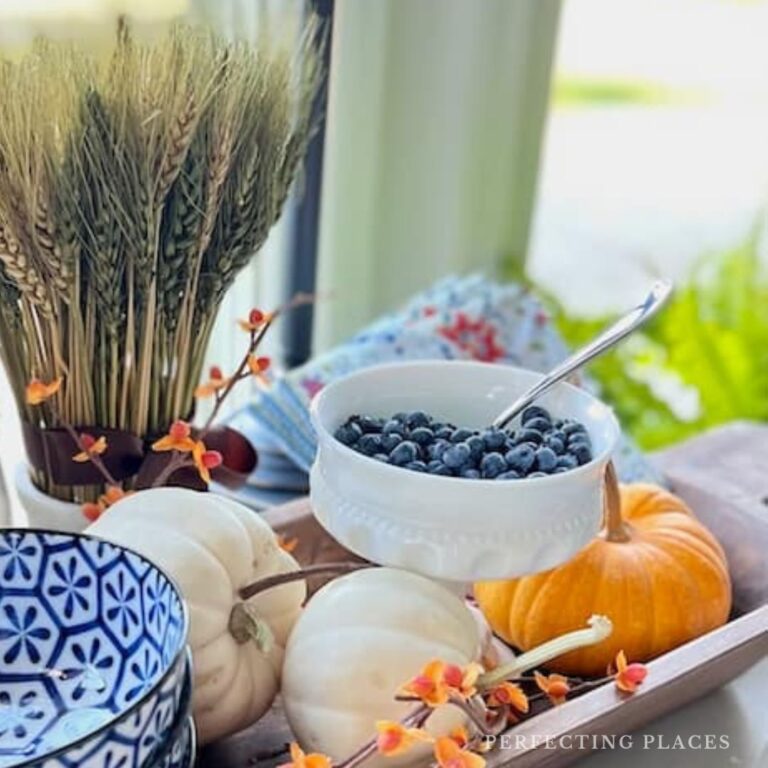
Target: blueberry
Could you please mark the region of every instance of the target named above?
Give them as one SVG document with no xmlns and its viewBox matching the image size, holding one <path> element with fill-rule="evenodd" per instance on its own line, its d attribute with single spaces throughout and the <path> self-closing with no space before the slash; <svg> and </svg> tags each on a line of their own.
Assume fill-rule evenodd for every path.
<svg viewBox="0 0 768 768">
<path fill-rule="evenodd" d="M 465 441 L 470 450 L 471 457 L 476 461 L 480 460 L 484 453 L 486 448 L 486 444 L 483 438 L 478 435 L 473 435 Z"/>
<path fill-rule="evenodd" d="M 580 432 L 576 432 L 568 436 L 567 443 L 569 448 L 577 444 L 582 444 L 591 447 L 591 440 L 588 434 Z"/>
<path fill-rule="evenodd" d="M 418 411 L 413 411 L 408 414 L 405 422 L 409 428 L 414 429 L 418 427 L 424 427 L 430 424 L 431 420 L 429 416 L 425 412 L 417 410 Z"/>
<path fill-rule="evenodd" d="M 536 444 L 541 444 L 543 440 L 543 436 L 540 431 L 524 428 L 515 433 L 514 443 L 518 445 L 522 443 L 528 442 Z"/>
<path fill-rule="evenodd" d="M 547 473 L 552 471 L 557 466 L 557 456 L 551 448 L 545 446 L 540 448 L 536 452 L 536 465 L 538 470 Z"/>
<path fill-rule="evenodd" d="M 504 456 L 497 452 L 492 452 L 485 455 L 482 459 L 480 465 L 480 470 L 483 477 L 491 479 L 496 477 L 507 470 L 507 465 Z"/>
<path fill-rule="evenodd" d="M 554 453 L 559 455 L 563 453 L 565 449 L 565 446 L 562 440 L 552 436 L 551 434 L 547 434 L 544 438 L 544 445 L 553 451 Z"/>
<path fill-rule="evenodd" d="M 480 472 L 476 469 L 472 468 L 465 468 L 461 470 L 460 475 L 462 478 L 471 479 L 479 479 L 481 476 Z"/>
<path fill-rule="evenodd" d="M 368 416 L 359 416 L 356 420 L 357 424 L 363 433 L 377 433 L 381 431 L 383 425 L 383 421 L 374 417 Z"/>
<path fill-rule="evenodd" d="M 412 429 L 409 436 L 410 440 L 422 446 L 426 446 L 433 442 L 434 438 L 434 434 L 432 430 L 426 427 L 417 427 Z"/>
<path fill-rule="evenodd" d="M 550 413 L 546 409 L 539 406 L 529 406 L 521 413 L 521 423 L 526 426 L 529 421 L 540 417 L 550 423 L 551 419 Z"/>
<path fill-rule="evenodd" d="M 586 433 L 586 429 L 583 424 L 575 421 L 567 421 L 563 423 L 563 424 L 561 429 L 566 436 L 576 433 Z"/>
<path fill-rule="evenodd" d="M 403 466 L 418 459 L 418 446 L 414 443 L 410 441 L 402 441 L 390 452 L 390 461 L 399 466 Z"/>
<path fill-rule="evenodd" d="M 464 428 L 456 428 L 452 433 L 450 439 L 451 443 L 461 443 L 465 441 L 474 434 L 471 430 Z"/>
<path fill-rule="evenodd" d="M 404 412 L 398 412 L 393 415 L 391 420 L 399 422 L 405 424 L 408 418 L 408 414 Z"/>
<path fill-rule="evenodd" d="M 522 476 L 519 473 L 513 470 L 507 470 L 496 477 L 497 480 L 507 480 L 518 479 Z"/>
<path fill-rule="evenodd" d="M 502 430 L 495 428 L 490 428 L 485 430 L 481 433 L 481 437 L 484 442 L 486 448 L 491 451 L 497 451 L 505 446 L 507 438 L 507 434 Z"/>
<path fill-rule="evenodd" d="M 401 436 L 405 435 L 407 430 L 403 423 L 394 419 L 390 419 L 383 425 L 382 432 L 384 434 L 397 434 Z"/>
<path fill-rule="evenodd" d="M 508 469 L 524 474 L 528 472 L 534 465 L 536 457 L 535 450 L 529 445 L 526 444 L 517 446 L 508 452 L 504 456 Z"/>
<path fill-rule="evenodd" d="M 576 441 L 574 442 L 569 442 L 567 446 L 566 451 L 574 456 L 592 454 L 591 445 L 590 445 L 583 441 Z"/>
<path fill-rule="evenodd" d="M 427 465 L 423 462 L 418 460 L 407 463 L 408 464 L 404 465 L 406 469 L 419 472 L 427 472 Z"/>
<path fill-rule="evenodd" d="M 552 472 L 551 474 L 559 474 L 570 471 L 569 468 L 562 466 L 557 466 Z"/>
<path fill-rule="evenodd" d="M 507 436 L 503 450 L 506 452 L 513 449 L 516 445 L 515 441 L 516 433 L 511 431 Z"/>
<path fill-rule="evenodd" d="M 579 465 L 584 465 L 592 460 L 592 453 L 588 445 L 579 443 L 572 447 L 569 446 L 569 451 L 575 458 Z"/>
<path fill-rule="evenodd" d="M 552 427 L 551 423 L 547 420 L 542 418 L 535 418 L 527 422 L 524 426 L 525 429 L 534 430 L 539 432 L 544 433 L 551 429 Z"/>
<path fill-rule="evenodd" d="M 350 446 L 357 442 L 362 435 L 362 431 L 356 423 L 348 422 L 338 428 L 334 434 L 335 438 L 345 445 Z"/>
<path fill-rule="evenodd" d="M 546 473 L 539 471 L 537 471 L 527 475 L 527 478 L 534 478 L 547 477 Z"/>
<path fill-rule="evenodd" d="M 575 468 L 578 464 L 577 460 L 573 455 L 569 454 L 565 454 L 558 457 L 556 470 L 562 470 L 567 471 Z"/>
<path fill-rule="evenodd" d="M 442 458 L 443 462 L 449 467 L 455 469 L 459 468 L 469 463 L 471 454 L 470 449 L 464 442 L 451 446 L 444 451 Z"/>
<path fill-rule="evenodd" d="M 451 444 L 446 439 L 438 439 L 427 447 L 427 454 L 430 459 L 435 460 L 441 459 L 445 451 Z"/>
<path fill-rule="evenodd" d="M 362 435 L 355 446 L 357 450 L 366 455 L 371 456 L 382 451 L 382 445 L 381 436 L 377 434 L 368 433 Z"/>
<path fill-rule="evenodd" d="M 388 433 L 384 433 L 381 437 L 381 448 L 389 454 L 403 439 L 401 435 L 395 432 Z"/>
<path fill-rule="evenodd" d="M 374 460 L 380 461 L 388 464 L 389 458 L 388 454 L 384 453 L 377 453 L 373 455 Z"/>
<path fill-rule="evenodd" d="M 568 438 L 566 434 L 559 429 L 553 428 L 544 436 L 547 437 L 558 440 L 563 444 L 567 443 Z"/>
<path fill-rule="evenodd" d="M 428 466 L 428 470 L 429 474 L 441 476 L 453 476 L 453 470 L 441 462 L 431 462 Z"/>
<path fill-rule="evenodd" d="M 435 437 L 444 440 L 449 441 L 454 431 L 454 428 L 448 425 L 443 425 L 434 428 Z"/>
</svg>

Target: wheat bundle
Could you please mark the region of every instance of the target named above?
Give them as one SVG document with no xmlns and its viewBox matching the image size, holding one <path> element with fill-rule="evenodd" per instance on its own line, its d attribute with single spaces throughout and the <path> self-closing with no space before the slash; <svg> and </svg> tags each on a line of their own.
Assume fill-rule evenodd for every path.
<svg viewBox="0 0 768 768">
<path fill-rule="evenodd" d="M 173 418 L 190 415 L 207 344 L 221 300 L 238 273 L 262 244 L 281 211 L 312 132 L 312 105 L 319 81 L 318 30 L 310 21 L 297 50 L 225 41 L 206 29 L 175 25 L 163 39 L 151 44 L 138 43 L 121 22 L 111 56 L 98 61 L 75 47 L 40 40 L 22 61 L 0 63 L 0 350 L 23 419 L 41 428 L 56 427 L 56 413 L 71 424 L 120 429 L 144 437 L 164 432 Z M 61 377 L 64 383 L 50 408 L 28 408 L 23 397 L 26 384 L 33 378 L 52 380 Z M 33 479 L 44 491 L 66 499 L 77 495 L 71 488 L 57 487 L 38 470 Z"/>
</svg>

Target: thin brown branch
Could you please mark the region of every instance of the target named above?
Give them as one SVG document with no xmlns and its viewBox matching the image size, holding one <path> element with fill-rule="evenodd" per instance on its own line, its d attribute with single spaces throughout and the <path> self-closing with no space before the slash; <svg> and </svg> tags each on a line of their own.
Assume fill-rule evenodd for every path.
<svg viewBox="0 0 768 768">
<path fill-rule="evenodd" d="M 374 564 L 368 563 L 344 562 L 337 562 L 333 563 L 324 563 L 308 566 L 299 570 L 277 574 L 261 579 L 240 589 L 239 596 L 242 600 L 247 600 L 266 590 L 289 583 L 321 575 L 336 575 L 350 573 L 362 569 L 376 567 Z"/>
</svg>

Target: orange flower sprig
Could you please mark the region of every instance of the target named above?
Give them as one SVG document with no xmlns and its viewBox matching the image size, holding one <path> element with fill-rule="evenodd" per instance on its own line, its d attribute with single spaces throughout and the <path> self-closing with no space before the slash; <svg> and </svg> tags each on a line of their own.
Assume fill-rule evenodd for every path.
<svg viewBox="0 0 768 768">
<path fill-rule="evenodd" d="M 277 768 L 331 768 L 332 762 L 328 756 L 317 753 L 305 754 L 298 744 L 294 742 L 290 746 L 291 761 L 281 765 Z"/>
<path fill-rule="evenodd" d="M 245 354 L 232 375 L 226 377 L 219 366 L 212 366 L 207 380 L 197 387 L 194 395 L 199 399 L 214 398 L 213 406 L 205 423 L 194 437 L 190 424 L 178 419 L 171 426 L 168 434 L 155 442 L 152 447 L 155 452 L 172 452 L 172 457 L 152 483 L 152 487 L 163 486 L 178 469 L 194 466 L 202 480 L 207 484 L 211 481 L 210 471 L 220 465 L 224 459 L 219 452 L 206 449 L 205 439 L 217 418 L 223 404 L 236 385 L 243 380 L 255 378 L 264 383 L 268 382 L 266 374 L 271 365 L 270 358 L 257 355 L 258 348 L 272 324 L 284 312 L 314 301 L 314 297 L 308 294 L 297 294 L 290 302 L 274 311 L 266 313 L 254 307 L 250 312 L 247 319 L 239 320 L 238 324 L 248 335 L 248 344 Z"/>
<path fill-rule="evenodd" d="M 551 703 L 555 706 L 565 703 L 567 695 L 572 691 L 567 677 L 554 673 L 547 676 L 536 671 L 534 673 L 535 681 L 539 689 L 544 693 Z"/>
<path fill-rule="evenodd" d="M 608 674 L 614 679 L 616 687 L 622 692 L 631 694 L 635 692 L 637 688 L 645 679 L 648 673 L 647 667 L 643 664 L 635 662 L 633 663 L 628 663 L 624 651 L 620 650 L 615 659 L 615 672 L 609 667 Z"/>
<path fill-rule="evenodd" d="M 98 438 L 86 433 L 78 434 L 72 425 L 59 417 L 59 422 L 71 437 L 77 449 L 77 453 L 72 456 L 73 461 L 80 463 L 91 462 L 103 477 L 108 487 L 120 488 L 120 485 L 101 459 L 101 455 L 105 453 L 108 447 L 106 438 L 102 435 Z M 46 383 L 38 378 L 33 378 L 26 387 L 25 396 L 27 404 L 31 406 L 41 406 L 56 395 L 60 390 L 63 382 L 63 378 L 59 377 Z M 89 508 L 91 515 L 94 511 Z"/>
<path fill-rule="evenodd" d="M 60 390 L 62 383 L 62 377 L 55 378 L 48 383 L 43 382 L 41 379 L 35 377 L 27 384 L 25 392 L 25 398 L 28 405 L 39 405 L 45 402 L 55 395 Z"/>
<path fill-rule="evenodd" d="M 223 458 L 220 452 L 206 449 L 205 438 L 213 425 L 225 400 L 239 382 L 254 376 L 266 382 L 265 372 L 270 368 L 270 360 L 266 357 L 260 357 L 254 354 L 280 310 L 266 314 L 254 307 L 250 312 L 247 320 L 238 320 L 239 326 L 249 334 L 249 343 L 245 354 L 236 371 L 230 376 L 225 376 L 219 366 L 212 366 L 207 380 L 197 387 L 194 395 L 199 399 L 214 398 L 213 407 L 205 423 L 196 436 L 192 435 L 192 426 L 179 418 L 171 425 L 168 434 L 153 443 L 152 449 L 157 452 L 171 452 L 172 456 L 164 468 L 153 481 L 152 487 L 163 486 L 175 472 L 185 467 L 195 467 L 201 479 L 207 484 L 211 481 L 210 471 L 221 465 Z"/>
<path fill-rule="evenodd" d="M 194 467 L 203 481 L 207 484 L 211 481 L 210 471 L 223 463 L 223 458 L 220 452 L 207 449 L 202 437 L 192 438 L 192 428 L 188 423 L 178 419 L 171 425 L 168 434 L 153 443 L 151 448 L 156 452 L 172 452 L 172 457 L 152 483 L 152 487 L 163 486 L 176 471 L 185 467 Z"/>
<path fill-rule="evenodd" d="M 276 539 L 278 547 L 286 553 L 293 553 L 299 545 L 299 541 L 298 537 L 287 538 L 286 534 L 276 534 Z"/>
<path fill-rule="evenodd" d="M 396 697 L 400 700 L 420 700 L 429 707 L 435 707 L 447 703 L 452 700 L 465 701 L 477 693 L 475 685 L 480 674 L 483 670 L 479 664 L 472 663 L 463 668 L 454 664 L 448 664 L 440 660 L 433 660 L 426 665 L 421 672 L 402 686 Z"/>
<path fill-rule="evenodd" d="M 434 747 L 434 757 L 439 768 L 484 768 L 486 761 L 482 756 L 465 747 L 460 746 L 458 742 L 450 736 L 437 738 Z"/>
<path fill-rule="evenodd" d="M 209 372 L 209 378 L 196 389 L 195 394 L 198 399 L 214 397 L 213 409 L 202 431 L 206 431 L 214 421 L 223 402 L 238 382 L 254 377 L 264 382 L 268 381 L 265 375 L 271 364 L 270 358 L 256 355 L 257 350 L 274 321 L 285 312 L 313 302 L 315 297 L 309 294 L 300 293 L 285 305 L 271 312 L 266 313 L 257 308 L 251 309 L 247 318 L 238 320 L 238 326 L 248 334 L 249 342 L 246 352 L 234 373 L 226 378 L 218 366 L 213 366 Z"/>
<path fill-rule="evenodd" d="M 152 483 L 152 487 L 164 485 L 175 471 L 186 466 L 195 467 L 200 477 L 207 485 L 211 481 L 210 471 L 222 463 L 223 458 L 218 451 L 208 450 L 204 442 L 226 398 L 238 382 L 254 377 L 265 383 L 271 362 L 269 358 L 257 355 L 257 349 L 275 319 L 285 311 L 314 302 L 314 296 L 299 293 L 286 305 L 270 313 L 265 313 L 258 309 L 252 309 L 246 320 L 239 321 L 240 327 L 248 333 L 249 340 L 246 352 L 233 376 L 225 377 L 217 365 L 210 369 L 208 380 L 199 385 L 195 393 L 198 398 L 214 397 L 214 406 L 203 427 L 193 436 L 191 425 L 181 420 L 174 421 L 167 434 L 152 445 L 154 452 L 171 452 L 171 458 Z M 88 433 L 78 434 L 72 425 L 59 416 L 58 422 L 70 435 L 77 449 L 72 458 L 77 463 L 91 462 L 105 480 L 106 490 L 96 502 L 90 502 L 83 506 L 83 513 L 90 520 L 95 520 L 105 509 L 124 495 L 124 490 L 105 464 L 102 458 L 108 448 L 108 441 L 104 435 L 96 437 Z M 48 402 L 61 390 L 63 380 L 60 376 L 47 382 L 35 376 L 27 385 L 25 393 L 27 405 L 40 406 Z"/>
<path fill-rule="evenodd" d="M 511 710 L 524 714 L 528 713 L 529 709 L 529 701 L 527 696 L 519 685 L 509 681 L 505 681 L 495 686 L 487 693 L 486 704 L 492 708 L 507 707 Z"/>
<path fill-rule="evenodd" d="M 96 502 L 87 502 L 82 505 L 82 511 L 87 520 L 94 522 L 101 516 L 106 509 L 122 499 L 132 494 L 134 491 L 126 491 L 122 487 L 110 484 Z"/>
<path fill-rule="evenodd" d="M 561 705 L 570 694 L 598 686 L 612 680 L 621 691 L 632 694 L 647 676 L 647 668 L 642 664 L 628 663 L 622 650 L 615 658 L 615 668 L 608 669 L 608 675 L 602 679 L 577 682 L 557 673 L 543 674 L 535 670 L 532 676 L 519 675 L 513 680 L 497 680 L 485 685 L 480 664 L 471 663 L 463 667 L 436 659 L 427 663 L 420 672 L 400 687 L 395 696 L 396 700 L 418 702 L 418 706 L 399 721 L 381 720 L 376 723 L 376 735 L 345 760 L 334 764 L 328 756 L 320 754 L 306 755 L 296 743 L 291 746 L 292 761 L 279 768 L 356 768 L 375 754 L 387 757 L 399 757 L 420 744 L 432 744 L 435 768 L 485 768 L 486 762 L 481 754 L 492 748 L 495 739 L 509 724 L 519 722 L 519 716 L 529 714 L 531 699 L 543 699 L 553 706 Z M 467 714 L 473 727 L 471 735 L 463 725 L 454 729 L 446 736 L 434 737 L 423 727 L 436 708 L 448 704 L 457 706 Z M 539 693 L 528 696 L 522 688 L 520 682 L 535 683 Z"/>
<path fill-rule="evenodd" d="M 405 753 L 418 743 L 431 742 L 432 738 L 423 728 L 408 727 L 399 722 L 388 720 L 380 720 L 376 724 L 377 737 L 376 741 L 377 751 L 382 755 L 388 757 L 394 757 Z"/>
<path fill-rule="evenodd" d="M 106 452 L 107 446 L 107 442 L 106 437 L 102 436 L 96 439 L 93 435 L 86 433 L 82 433 L 79 438 L 80 445 L 83 449 L 78 453 L 72 456 L 72 460 L 78 463 L 83 463 L 93 461 L 94 456 L 99 456 Z"/>
</svg>

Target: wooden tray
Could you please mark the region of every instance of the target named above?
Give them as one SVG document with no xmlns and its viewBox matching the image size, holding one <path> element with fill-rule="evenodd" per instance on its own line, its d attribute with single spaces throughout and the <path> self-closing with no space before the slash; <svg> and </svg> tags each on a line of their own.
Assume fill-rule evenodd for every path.
<svg viewBox="0 0 768 768">
<path fill-rule="evenodd" d="M 550 736 L 555 742 L 564 735 L 618 735 L 632 731 L 724 684 L 768 654 L 768 503 L 768 428 L 738 423 L 691 440 L 655 457 L 677 493 L 687 500 L 722 543 L 727 553 L 734 586 L 734 614 L 727 625 L 650 662 L 648 679 L 634 696 L 622 700 L 612 685 L 606 685 L 517 725 L 513 732 L 521 737 L 511 748 L 489 754 L 488 768 L 558 768 L 584 757 L 589 749 L 544 749 L 541 742 Z M 242 768 L 286 762 L 285 746 L 292 738 L 278 704 L 258 724 L 240 734 L 205 748 L 198 764 L 202 768 Z M 265 512 L 266 519 L 282 534 L 300 539 L 295 554 L 302 564 L 348 559 L 352 556 L 328 536 L 315 520 L 306 499 Z M 316 590 L 324 581 L 319 579 L 309 586 Z"/>
</svg>

